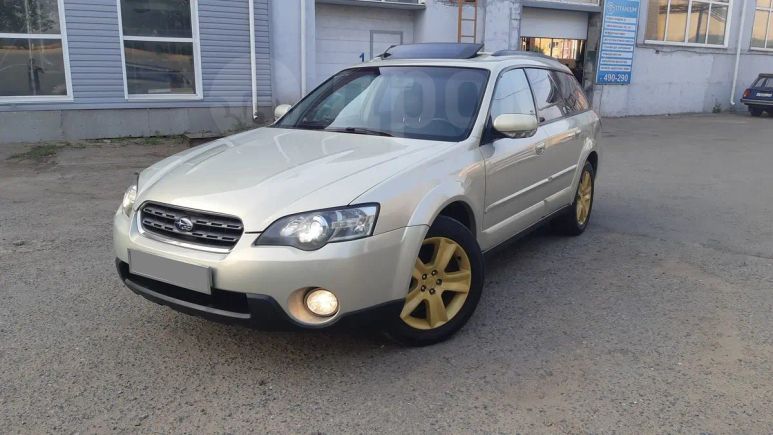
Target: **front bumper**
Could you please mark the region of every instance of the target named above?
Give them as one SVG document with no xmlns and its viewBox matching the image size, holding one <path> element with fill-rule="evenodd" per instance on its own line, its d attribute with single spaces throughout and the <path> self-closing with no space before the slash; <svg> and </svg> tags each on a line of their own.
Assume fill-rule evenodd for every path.
<svg viewBox="0 0 773 435">
<path fill-rule="evenodd" d="M 169 244 L 143 236 L 138 231 L 136 219 L 127 217 L 119 210 L 114 217 L 114 246 L 119 275 L 130 289 L 146 298 L 184 312 L 228 323 L 240 323 L 265 329 L 275 329 L 274 324 L 287 324 L 308 328 L 318 328 L 332 325 L 342 319 L 375 307 L 388 307 L 404 299 L 408 287 L 412 269 L 427 228 L 426 226 L 412 226 L 353 241 L 332 243 L 316 251 L 309 252 L 282 246 L 251 246 L 258 235 L 245 233 L 230 253 L 213 253 Z M 128 250 L 140 251 L 177 261 L 208 267 L 212 272 L 212 296 L 129 274 Z M 310 315 L 303 306 L 302 301 L 306 289 L 316 287 L 325 288 L 335 293 L 339 301 L 339 312 L 330 318 L 321 318 Z"/>
<path fill-rule="evenodd" d="M 212 295 L 206 295 L 157 281 L 131 274 L 128 264 L 116 258 L 116 265 L 119 276 L 126 286 L 135 293 L 155 303 L 166 306 L 180 312 L 225 324 L 236 324 L 262 330 L 283 330 L 312 329 L 331 326 L 329 324 L 311 325 L 297 322 L 284 311 L 271 296 L 224 291 L 213 289 Z M 379 325 L 391 317 L 397 316 L 402 308 L 402 300 L 397 300 L 361 310 L 344 314 L 335 324 L 346 323 L 362 326 Z"/>
<path fill-rule="evenodd" d="M 742 98 L 740 102 L 748 106 L 771 107 L 773 108 L 773 100 L 760 100 L 754 99 Z"/>
</svg>

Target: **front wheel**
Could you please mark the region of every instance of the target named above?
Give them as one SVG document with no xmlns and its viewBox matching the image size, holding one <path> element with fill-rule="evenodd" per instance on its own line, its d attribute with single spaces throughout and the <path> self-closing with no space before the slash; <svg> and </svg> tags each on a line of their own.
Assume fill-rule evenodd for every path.
<svg viewBox="0 0 773 435">
<path fill-rule="evenodd" d="M 752 117 L 758 117 L 762 115 L 763 111 L 764 110 L 759 108 L 753 107 L 749 107 L 749 111 Z"/>
<path fill-rule="evenodd" d="M 389 321 L 386 332 L 390 337 L 403 344 L 415 346 L 430 345 L 447 339 L 460 329 L 469 320 L 477 305 L 481 295 L 483 284 L 484 266 L 482 254 L 473 234 L 460 222 L 441 215 L 430 228 L 423 242 L 416 260 L 405 300 L 401 312 Z"/>
</svg>

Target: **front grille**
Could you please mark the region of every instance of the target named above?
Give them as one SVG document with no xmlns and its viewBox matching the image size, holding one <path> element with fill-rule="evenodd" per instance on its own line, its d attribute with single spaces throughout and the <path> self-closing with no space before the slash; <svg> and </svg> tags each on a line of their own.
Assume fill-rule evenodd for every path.
<svg viewBox="0 0 773 435">
<path fill-rule="evenodd" d="M 154 203 L 145 203 L 140 209 L 140 222 L 144 231 L 162 236 L 166 238 L 188 243 L 227 250 L 234 247 L 243 233 L 243 225 L 240 219 L 230 216 L 226 216 L 213 213 Z M 184 220 L 185 224 L 190 223 L 192 227 L 190 230 L 185 229 L 185 225 L 180 225 L 180 220 Z"/>
</svg>

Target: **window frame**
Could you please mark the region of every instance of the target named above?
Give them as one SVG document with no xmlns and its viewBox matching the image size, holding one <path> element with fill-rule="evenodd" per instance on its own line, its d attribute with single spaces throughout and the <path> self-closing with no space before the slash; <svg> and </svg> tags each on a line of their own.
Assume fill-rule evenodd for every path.
<svg viewBox="0 0 773 435">
<path fill-rule="evenodd" d="M 474 116 L 472 116 L 470 125 L 466 135 L 458 140 L 449 140 L 433 138 L 412 138 L 404 137 L 404 139 L 417 140 L 426 140 L 449 143 L 460 143 L 470 139 L 480 121 L 485 106 L 486 98 L 489 98 L 489 87 L 491 84 L 493 71 L 487 68 L 475 66 L 461 66 L 434 64 L 402 64 L 374 66 L 366 64 L 363 66 L 355 66 L 343 69 L 331 76 L 304 96 L 295 104 L 291 108 L 285 115 L 268 126 L 268 128 L 273 128 L 307 130 L 300 127 L 279 125 L 288 115 L 299 108 L 305 102 L 314 98 L 321 98 L 321 96 L 314 96 L 315 92 L 332 81 L 340 74 L 349 71 L 389 68 L 393 69 L 406 68 L 429 68 L 446 69 L 469 70 L 481 71 L 485 73 L 485 81 L 481 89 L 481 95 L 476 107 Z"/>
<path fill-rule="evenodd" d="M 730 29 L 732 25 L 733 9 L 736 0 L 730 0 L 726 3 L 716 0 L 688 0 L 688 7 L 684 35 L 684 39 L 682 42 L 676 41 L 656 40 L 646 39 L 646 35 L 648 30 L 647 26 L 640 26 L 644 27 L 645 37 L 644 43 L 648 45 L 679 46 L 682 47 L 694 47 L 727 49 L 729 46 L 728 38 L 730 33 Z M 695 2 L 704 3 L 709 3 L 710 7 L 716 4 L 728 7 L 728 11 L 725 31 L 723 37 L 723 44 L 693 43 L 687 41 L 689 37 L 689 32 L 692 16 L 692 7 Z M 664 39 L 668 30 L 668 26 L 671 13 L 667 12 L 665 24 L 665 28 Z M 647 14 L 650 13 L 649 9 L 652 5 L 651 0 L 647 2 Z M 672 0 L 668 0 L 668 10 L 670 10 Z M 708 28 L 707 26 L 706 41 L 708 38 Z"/>
<path fill-rule="evenodd" d="M 495 81 L 494 81 L 484 123 L 484 132 L 482 136 L 480 144 L 482 146 L 496 140 L 505 139 L 520 139 L 501 136 L 493 131 L 493 126 L 492 111 L 496 89 L 499 82 L 505 74 L 511 71 L 519 69 L 523 72 L 530 91 L 535 112 L 535 117 L 538 123 L 537 130 L 552 123 L 564 120 L 592 111 L 592 105 L 579 82 L 580 88 L 585 96 L 588 106 L 585 110 L 570 114 L 562 114 L 562 116 L 546 121 L 541 122 L 539 116 L 539 111 L 533 86 L 526 72 L 527 69 L 542 70 L 559 74 L 565 74 L 574 78 L 573 74 L 565 71 L 547 66 L 531 65 L 516 65 L 503 68 L 498 74 Z"/>
<path fill-rule="evenodd" d="M 169 37 L 145 36 L 128 36 L 124 34 L 122 16 L 122 2 L 125 0 L 116 0 L 119 32 L 119 40 L 122 66 L 122 70 L 124 90 L 124 98 L 129 101 L 178 101 L 200 100 L 204 99 L 202 77 L 202 70 L 200 50 L 200 42 L 198 8 L 198 0 L 190 0 L 191 28 L 191 38 Z M 130 94 L 128 91 L 128 82 L 126 64 L 125 45 L 124 41 L 157 42 L 188 43 L 192 43 L 193 60 L 194 64 L 195 94 L 176 94 L 172 93 L 162 94 Z"/>
<path fill-rule="evenodd" d="M 532 84 L 527 72 L 528 69 L 537 70 L 544 70 L 550 73 L 562 73 L 561 70 L 555 68 L 536 66 L 522 66 L 531 90 L 534 102 L 538 124 L 540 127 L 581 114 L 590 110 L 590 107 L 584 111 L 571 114 L 565 114 L 559 107 L 559 111 L 562 112 L 561 116 L 547 120 L 541 121 L 539 104 L 536 99 L 536 94 L 534 90 L 534 85 Z"/>
<path fill-rule="evenodd" d="M 752 18 L 752 24 L 751 28 L 752 34 L 749 41 L 749 49 L 753 51 L 773 52 L 773 46 L 767 47 L 769 39 L 773 33 L 773 26 L 771 26 L 771 21 L 770 17 L 773 12 L 773 3 L 771 3 L 770 7 L 759 7 L 759 0 L 755 0 L 754 14 L 758 11 L 765 11 L 769 12 L 768 19 L 766 24 L 765 43 L 766 47 L 756 47 L 752 45 L 753 34 L 754 30 L 754 16 Z"/>
<path fill-rule="evenodd" d="M 4 33 L 0 32 L 0 38 L 5 39 L 18 39 L 57 40 L 61 41 L 64 70 L 67 95 L 38 95 L 0 96 L 0 104 L 29 103 L 70 102 L 74 100 L 73 94 L 67 34 L 64 4 L 64 0 L 56 0 L 59 17 L 59 25 L 60 29 L 59 34 L 10 33 Z"/>
<path fill-rule="evenodd" d="M 539 112 L 536 103 L 533 87 L 526 73 L 526 67 L 522 66 L 513 66 L 502 70 L 498 75 L 494 83 L 488 109 L 487 122 L 493 123 L 492 111 L 498 87 L 503 78 L 506 74 L 519 69 L 521 71 L 529 89 L 529 92 L 531 96 L 532 106 L 534 110 L 534 116 L 540 126 L 539 119 Z"/>
</svg>

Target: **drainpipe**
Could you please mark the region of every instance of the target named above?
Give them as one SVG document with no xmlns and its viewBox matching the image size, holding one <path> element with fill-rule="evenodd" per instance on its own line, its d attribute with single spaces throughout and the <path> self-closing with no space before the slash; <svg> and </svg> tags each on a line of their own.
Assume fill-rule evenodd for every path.
<svg viewBox="0 0 773 435">
<path fill-rule="evenodd" d="M 732 85 L 730 102 L 731 110 L 734 110 L 736 105 L 735 101 L 737 81 L 738 77 L 739 67 L 741 52 L 741 47 L 744 25 L 745 24 L 747 0 L 742 0 L 742 13 L 740 25 L 738 32 L 737 48 L 734 71 L 733 81 Z"/>
<path fill-rule="evenodd" d="M 300 54 L 301 56 L 301 98 L 306 95 L 307 83 L 307 65 L 306 52 L 307 48 L 306 35 L 306 26 L 307 22 L 306 11 L 306 0 L 300 0 L 301 6 L 300 16 L 301 34 Z"/>
<path fill-rule="evenodd" d="M 257 119 L 257 84 L 256 69 L 255 25 L 254 0 L 249 0 L 248 3 L 249 27 L 250 41 L 250 51 L 251 73 L 251 88 L 252 104 L 253 120 Z"/>
</svg>

